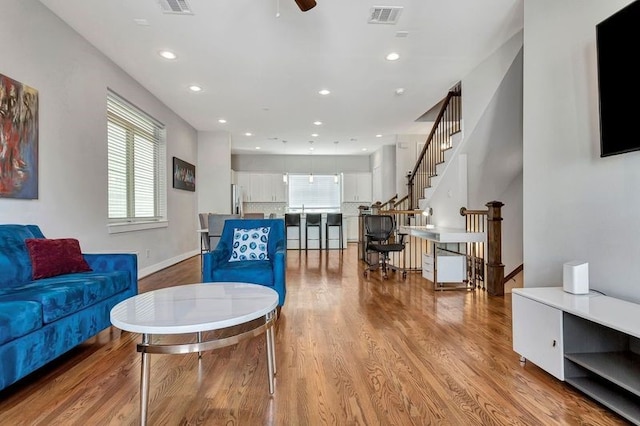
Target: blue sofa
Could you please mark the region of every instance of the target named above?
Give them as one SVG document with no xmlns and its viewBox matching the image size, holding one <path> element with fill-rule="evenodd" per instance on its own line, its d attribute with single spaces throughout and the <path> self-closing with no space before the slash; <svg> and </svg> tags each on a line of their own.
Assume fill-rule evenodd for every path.
<svg viewBox="0 0 640 426">
<path fill-rule="evenodd" d="M 286 293 L 286 239 L 283 219 L 226 219 L 221 236 L 215 250 L 203 254 L 202 282 L 244 282 L 258 284 L 271 287 L 279 294 L 279 307 L 284 305 Z M 270 227 L 267 245 L 268 260 L 229 261 L 232 255 L 235 229 L 242 229 L 263 228 Z"/>
<path fill-rule="evenodd" d="M 67 274 L 32 280 L 31 258 L 24 240 L 34 238 L 45 238 L 37 225 L 0 225 L 0 391 L 91 337 L 110 326 L 110 311 L 118 302 L 137 294 L 137 258 L 135 254 L 82 254 L 92 271 Z"/>
</svg>

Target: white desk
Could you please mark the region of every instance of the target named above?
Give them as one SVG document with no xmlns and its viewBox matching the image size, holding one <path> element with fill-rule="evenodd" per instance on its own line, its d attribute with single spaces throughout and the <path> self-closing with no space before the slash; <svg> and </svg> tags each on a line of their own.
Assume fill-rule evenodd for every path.
<svg viewBox="0 0 640 426">
<path fill-rule="evenodd" d="M 266 331 L 266 346 L 269 387 L 270 394 L 274 393 L 275 357 L 275 346 L 274 325 L 279 297 L 277 292 L 266 286 L 243 283 L 207 283 L 176 286 L 143 293 L 121 302 L 112 309 L 110 315 L 111 322 L 114 326 L 123 330 L 142 334 L 142 342 L 137 345 L 137 351 L 142 353 L 140 404 L 141 424 L 146 425 L 148 407 L 150 367 L 149 354 L 183 354 L 215 349 L 235 344 L 242 340 L 253 337 Z M 248 323 L 262 317 L 264 321 L 253 329 L 224 338 L 202 341 L 202 332 L 211 331 Z M 197 333 L 197 343 L 169 344 L 157 344 L 152 342 L 152 334 L 174 335 L 186 333 Z"/>
<path fill-rule="evenodd" d="M 434 289 L 471 289 L 475 280 L 476 256 L 476 250 L 475 243 L 484 242 L 486 237 L 485 233 L 475 232 L 468 232 L 464 229 L 441 227 L 413 226 L 404 226 L 399 228 L 400 232 L 406 233 L 412 236 L 426 240 L 431 243 L 431 253 L 423 253 L 422 266 L 422 276 L 434 283 Z M 467 243 L 472 243 L 470 253 L 459 253 L 441 250 L 438 255 L 439 245 L 448 243 L 460 244 Z M 471 259 L 471 280 L 467 279 L 467 254 Z M 444 286 L 452 283 L 459 284 L 456 286 Z"/>
<path fill-rule="evenodd" d="M 409 234 L 416 237 L 436 242 L 449 243 L 484 242 L 486 237 L 484 232 L 468 232 L 464 229 L 443 227 L 429 228 L 425 226 L 404 226 L 399 228 Z"/>
</svg>

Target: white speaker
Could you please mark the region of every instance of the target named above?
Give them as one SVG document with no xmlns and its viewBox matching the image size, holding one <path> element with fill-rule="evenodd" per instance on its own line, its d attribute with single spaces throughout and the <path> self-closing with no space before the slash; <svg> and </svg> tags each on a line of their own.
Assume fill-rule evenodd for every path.
<svg viewBox="0 0 640 426">
<path fill-rule="evenodd" d="M 588 263 L 580 261 L 572 261 L 563 264 L 563 291 L 574 294 L 589 294 L 589 282 Z"/>
</svg>

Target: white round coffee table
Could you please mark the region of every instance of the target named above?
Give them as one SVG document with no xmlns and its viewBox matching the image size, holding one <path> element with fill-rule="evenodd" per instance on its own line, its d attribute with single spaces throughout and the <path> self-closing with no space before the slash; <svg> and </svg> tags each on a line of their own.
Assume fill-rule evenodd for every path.
<svg viewBox="0 0 640 426">
<path fill-rule="evenodd" d="M 123 330 L 142 334 L 142 342 L 137 345 L 137 351 L 142 353 L 140 396 L 141 424 L 145 426 L 148 409 L 150 365 L 149 354 L 182 354 L 206 351 L 231 345 L 266 332 L 266 345 L 269 391 L 272 395 L 274 391 L 275 361 L 275 345 L 274 326 L 278 301 L 278 293 L 269 287 L 245 283 L 201 283 L 164 288 L 140 294 L 118 303 L 110 312 L 111 324 Z M 203 341 L 201 332 L 217 330 L 248 323 L 263 317 L 265 322 L 258 321 L 255 328 L 228 337 Z M 152 342 L 152 334 L 171 335 L 187 333 L 197 333 L 197 343 L 165 344 L 156 344 Z"/>
</svg>

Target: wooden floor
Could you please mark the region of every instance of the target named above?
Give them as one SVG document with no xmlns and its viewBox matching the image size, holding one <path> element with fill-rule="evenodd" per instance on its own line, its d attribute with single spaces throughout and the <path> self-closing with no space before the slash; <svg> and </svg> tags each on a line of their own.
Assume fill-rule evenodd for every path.
<svg viewBox="0 0 640 426">
<path fill-rule="evenodd" d="M 277 374 L 275 395 L 268 392 L 264 335 L 227 348 L 205 353 L 200 361 L 196 355 L 151 355 L 150 425 L 460 425 L 618 425 L 627 423 L 578 392 L 528 362 L 523 368 L 511 346 L 511 297 L 488 297 L 485 292 L 460 290 L 435 292 L 417 273 L 410 273 L 404 282 L 399 273 L 382 282 L 378 271 L 364 279 L 362 262 L 358 262 L 355 244 L 343 252 L 288 251 L 287 297 L 276 330 Z M 140 335 L 122 332 L 112 327 L 20 382 L 0 393 L 0 425 L 136 425 L 139 420 L 140 355 L 135 351 Z M 140 280 L 139 291 L 144 292 L 157 288 L 201 281 L 199 256 Z"/>
</svg>

